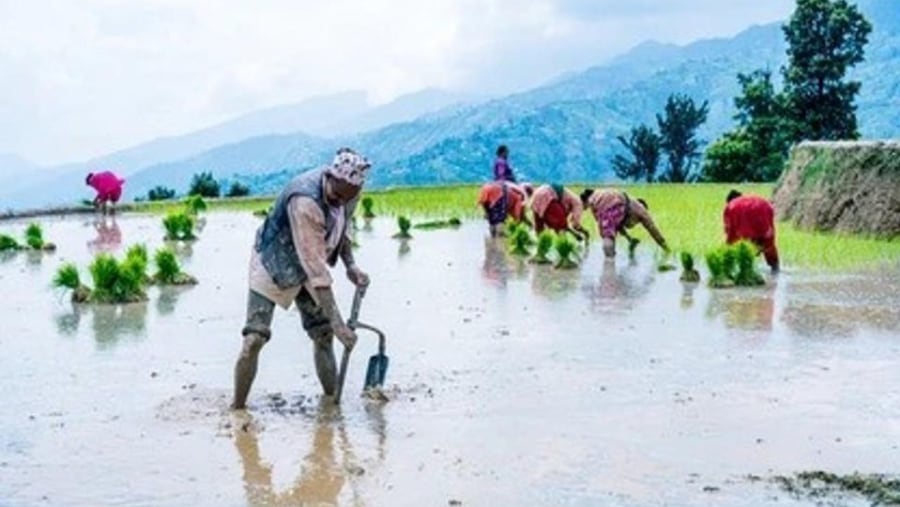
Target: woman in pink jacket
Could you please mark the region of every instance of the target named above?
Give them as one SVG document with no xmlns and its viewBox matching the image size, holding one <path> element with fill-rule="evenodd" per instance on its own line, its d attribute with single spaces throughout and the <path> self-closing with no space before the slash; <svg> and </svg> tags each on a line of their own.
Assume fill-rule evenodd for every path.
<svg viewBox="0 0 900 507">
<path fill-rule="evenodd" d="M 99 173 L 89 173 L 86 178 L 86 185 L 93 187 L 96 190 L 97 194 L 93 201 L 95 207 L 102 208 L 103 212 L 106 212 L 108 203 L 116 204 L 122 196 L 122 188 L 125 180 L 120 178 L 110 171 L 104 171 Z"/>
</svg>

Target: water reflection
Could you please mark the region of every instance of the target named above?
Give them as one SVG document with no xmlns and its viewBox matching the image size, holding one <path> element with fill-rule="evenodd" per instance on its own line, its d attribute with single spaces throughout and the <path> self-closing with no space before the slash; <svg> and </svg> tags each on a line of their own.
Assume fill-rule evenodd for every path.
<svg viewBox="0 0 900 507">
<path fill-rule="evenodd" d="M 402 257 L 409 253 L 411 249 L 410 244 L 410 239 L 399 239 L 398 257 Z"/>
<path fill-rule="evenodd" d="M 190 258 L 193 253 L 193 241 L 171 241 L 167 240 L 163 242 L 165 246 L 173 251 L 179 258 L 183 259 Z"/>
<path fill-rule="evenodd" d="M 497 287 L 506 287 L 511 272 L 510 265 L 510 257 L 507 251 L 506 246 L 502 238 L 491 238 L 489 237 L 484 239 L 484 261 L 482 267 L 482 275 L 489 285 Z"/>
<path fill-rule="evenodd" d="M 120 248 L 122 241 L 122 234 L 114 216 L 107 216 L 97 215 L 92 224 L 96 234 L 95 238 L 87 242 L 88 251 L 93 255 L 103 252 L 112 253 L 116 251 Z"/>
<path fill-rule="evenodd" d="M 163 286 L 159 288 L 159 294 L 156 303 L 156 310 L 160 316 L 164 316 L 172 314 L 174 311 L 181 293 L 186 289 L 182 287 Z"/>
<path fill-rule="evenodd" d="M 121 338 L 128 336 L 138 338 L 144 338 L 148 306 L 146 302 L 121 305 L 91 304 L 79 305 L 73 304 L 70 312 L 55 316 L 55 323 L 59 334 L 69 336 L 77 334 L 83 315 L 89 312 L 92 316 L 92 328 L 96 342 L 99 348 L 108 348 L 116 345 Z"/>
<path fill-rule="evenodd" d="M 234 440 L 242 465 L 244 487 L 247 503 L 255 507 L 317 505 L 336 505 L 340 494 L 348 482 L 354 493 L 353 505 L 362 505 L 361 501 L 355 493 L 355 479 L 364 472 L 358 465 L 337 408 L 328 400 L 323 400 L 320 404 L 313 426 L 310 447 L 301 464 L 297 477 L 292 485 L 283 491 L 275 491 L 272 478 L 272 466 L 262 461 L 257 435 L 252 423 L 236 430 Z"/>
<path fill-rule="evenodd" d="M 83 311 L 81 305 L 72 305 L 71 311 L 56 316 L 55 319 L 57 330 L 60 335 L 71 336 L 77 334 Z"/>
<path fill-rule="evenodd" d="M 773 320 L 775 312 L 775 284 L 769 284 L 765 288 L 757 289 L 740 288 L 720 289 L 710 289 L 710 296 L 707 314 L 708 318 L 716 318 L 723 315 L 725 324 L 731 328 L 754 331 L 771 331 L 773 327 Z"/>
<path fill-rule="evenodd" d="M 783 313 L 782 320 L 793 332 L 800 336 L 811 338 L 840 337 L 851 337 L 863 328 L 872 328 L 892 332 L 900 332 L 900 307 L 876 307 L 860 306 L 837 301 L 832 304 L 818 304 L 799 302 L 792 302 L 788 304 Z"/>
<path fill-rule="evenodd" d="M 532 281 L 532 292 L 547 299 L 560 299 L 577 290 L 581 277 L 579 269 L 557 269 L 550 265 L 535 265 Z"/>
<path fill-rule="evenodd" d="M 146 302 L 121 305 L 91 305 L 90 308 L 93 316 L 92 326 L 96 343 L 101 348 L 107 348 L 115 346 L 121 338 L 128 336 L 142 339 L 145 335 L 145 326 L 148 306 Z"/>
<path fill-rule="evenodd" d="M 18 252 L 14 251 L 6 250 L 8 251 L 0 251 L 0 263 L 6 263 L 10 261 L 16 257 Z"/>
<path fill-rule="evenodd" d="M 39 271 L 45 252 L 41 251 L 27 250 L 23 253 L 25 253 L 26 260 L 26 264 L 29 268 L 30 271 Z"/>
<path fill-rule="evenodd" d="M 680 307 L 686 310 L 692 308 L 694 303 L 694 293 L 700 284 L 696 282 L 681 282 L 683 288 L 680 303 Z"/>
<path fill-rule="evenodd" d="M 593 283 L 586 285 L 585 290 L 592 310 L 601 313 L 627 313 L 633 309 L 636 302 L 648 293 L 653 282 L 653 272 L 640 273 L 638 264 L 635 259 L 629 259 L 625 269 L 618 267 L 614 259 L 605 259 L 599 280 Z"/>
</svg>

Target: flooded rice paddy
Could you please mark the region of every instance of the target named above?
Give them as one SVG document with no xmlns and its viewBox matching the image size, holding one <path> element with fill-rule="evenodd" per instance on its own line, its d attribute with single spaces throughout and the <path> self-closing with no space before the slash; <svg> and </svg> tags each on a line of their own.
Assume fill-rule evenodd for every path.
<svg viewBox="0 0 900 507">
<path fill-rule="evenodd" d="M 73 308 L 66 296 L 49 287 L 57 266 L 70 259 L 84 268 L 97 250 L 123 253 L 128 244 L 145 241 L 152 251 L 163 243 L 159 216 L 124 216 L 102 225 L 86 217 L 45 220 L 45 237 L 59 246 L 57 253 L 0 257 L 0 284 L 5 298 L 0 310 L 0 505 L 6 506 L 557 505 L 813 505 L 824 500 L 788 494 L 771 477 L 808 470 L 896 474 L 900 465 L 900 267 L 867 272 L 834 274 L 786 271 L 760 289 L 716 290 L 679 283 L 677 272 L 657 273 L 649 247 L 642 245 L 637 259 L 605 263 L 596 243 L 579 271 L 562 272 L 509 257 L 504 245 L 486 240 L 481 222 L 465 223 L 460 229 L 417 233 L 409 243 L 391 239 L 396 224 L 379 219 L 358 233 L 357 260 L 374 280 L 362 308 L 362 319 L 383 329 L 388 336 L 388 404 L 359 399 L 368 356 L 376 352 L 375 338 L 362 332 L 351 362 L 344 402 L 338 410 L 320 399 L 308 341 L 294 312 L 277 311 L 271 341 L 263 350 L 248 414 L 232 414 L 227 410 L 245 310 L 246 268 L 257 219 L 248 213 L 212 213 L 197 242 L 179 250 L 185 269 L 201 281 L 194 288 L 151 289 L 148 303 Z M 349 308 L 352 291 L 338 270 L 338 298 Z M 860 496 L 827 500 L 840 505 L 868 505 Z M 25 224 L 6 222 L 2 228 L 18 234 Z"/>
</svg>

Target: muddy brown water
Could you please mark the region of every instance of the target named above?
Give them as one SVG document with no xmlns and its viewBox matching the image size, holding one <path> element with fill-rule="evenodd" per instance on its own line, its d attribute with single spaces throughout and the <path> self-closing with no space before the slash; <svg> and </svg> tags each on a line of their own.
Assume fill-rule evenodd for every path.
<svg viewBox="0 0 900 507">
<path fill-rule="evenodd" d="M 895 266 L 865 273 L 827 274 L 789 270 L 759 289 L 718 291 L 680 284 L 677 272 L 657 273 L 647 246 L 634 262 L 622 257 L 607 265 L 595 243 L 580 270 L 565 273 L 521 262 L 484 237 L 484 225 L 473 221 L 456 230 L 419 232 L 407 243 L 391 239 L 395 225 L 385 219 L 358 233 L 357 259 L 373 278 L 361 318 L 384 329 L 388 337 L 388 404 L 378 405 L 358 398 L 368 356 L 376 351 L 373 337 L 364 333 L 353 355 L 344 404 L 338 411 L 320 401 L 308 343 L 295 313 L 278 310 L 271 342 L 264 350 L 247 417 L 226 411 L 244 314 L 247 259 L 257 219 L 248 213 L 212 213 L 197 243 L 179 250 L 186 270 L 201 280 L 198 287 L 150 291 L 150 302 L 122 307 L 74 307 L 49 286 L 56 268 L 66 260 L 85 265 L 96 250 L 121 253 L 133 242 L 147 242 L 152 250 L 162 244 L 160 217 L 124 216 L 102 227 L 89 217 L 44 220 L 46 237 L 60 247 L 53 255 L 0 257 L 0 282 L 5 296 L 0 311 L 0 506 L 135 506 L 404 505 L 808 505 L 812 501 L 790 497 L 770 483 L 745 479 L 812 470 L 900 473 L 900 270 Z M 348 307 L 352 292 L 338 271 L 338 296 Z M 19 234 L 25 223 L 5 222 L 2 230 Z"/>
</svg>

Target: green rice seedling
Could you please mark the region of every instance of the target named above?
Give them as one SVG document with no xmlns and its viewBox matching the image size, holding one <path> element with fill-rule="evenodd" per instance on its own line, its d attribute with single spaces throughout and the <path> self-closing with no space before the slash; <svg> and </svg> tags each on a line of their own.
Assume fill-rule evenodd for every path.
<svg viewBox="0 0 900 507">
<path fill-rule="evenodd" d="M 513 231 L 509 238 L 510 249 L 510 253 L 517 256 L 528 256 L 530 253 L 529 247 L 534 244 L 529 228 L 521 224 L 517 224 L 513 229 Z"/>
<path fill-rule="evenodd" d="M 208 205 L 201 195 L 191 195 L 185 199 L 184 203 L 188 214 L 196 216 L 208 209 Z"/>
<path fill-rule="evenodd" d="M 58 269 L 53 281 L 53 285 L 58 288 L 72 290 L 72 301 L 76 303 L 82 303 L 86 302 L 90 299 L 91 293 L 90 288 L 82 284 L 80 280 L 80 276 L 77 268 L 74 263 L 66 263 Z"/>
<path fill-rule="evenodd" d="M 740 241 L 731 247 L 735 253 L 737 269 L 734 281 L 737 286 L 756 286 L 765 284 L 765 280 L 761 274 L 756 270 L 756 259 L 758 252 L 757 246 L 748 241 Z"/>
<path fill-rule="evenodd" d="M 657 271 L 662 272 L 666 272 L 675 270 L 676 266 L 670 261 L 671 253 L 667 251 L 662 253 L 662 255 L 657 254 Z"/>
<path fill-rule="evenodd" d="M 154 254 L 154 260 L 157 271 L 153 277 L 153 281 L 162 285 L 193 285 L 197 283 L 196 279 L 190 275 L 182 271 L 175 254 L 170 248 L 161 248 Z"/>
<path fill-rule="evenodd" d="M 361 203 L 363 210 L 363 218 L 368 219 L 374 218 L 375 216 L 373 209 L 374 199 L 370 196 L 366 196 L 361 199 Z"/>
<path fill-rule="evenodd" d="M 410 239 L 413 237 L 409 232 L 412 224 L 409 218 L 402 215 L 397 218 L 398 227 L 400 231 L 392 237 L 399 239 Z"/>
<path fill-rule="evenodd" d="M 735 285 L 728 275 L 723 257 L 724 253 L 727 249 L 721 247 L 707 252 L 705 258 L 707 266 L 710 273 L 709 286 L 713 288 L 721 288 L 730 287 Z"/>
<path fill-rule="evenodd" d="M 166 231 L 166 239 L 172 241 L 188 241 L 196 239 L 194 232 L 195 221 L 193 217 L 183 212 L 170 212 L 163 220 L 163 224 Z"/>
<path fill-rule="evenodd" d="M 43 231 L 40 225 L 36 223 L 30 223 L 25 230 L 25 235 L 26 245 L 33 250 L 42 250 L 44 247 Z"/>
<path fill-rule="evenodd" d="M 683 270 L 680 279 L 682 282 L 695 283 L 700 281 L 700 274 L 695 268 L 694 263 L 694 259 L 691 253 L 684 251 L 680 253 L 680 258 Z"/>
<path fill-rule="evenodd" d="M 95 257 L 89 268 L 93 279 L 94 289 L 90 299 L 92 302 L 110 304 L 134 302 L 145 300 L 146 296 L 144 290 L 146 279 L 146 264 L 136 257 L 127 258 L 121 263 L 109 254 L 103 253 Z"/>
<path fill-rule="evenodd" d="M 554 236 L 552 232 L 546 230 L 538 235 L 535 254 L 529 261 L 536 264 L 548 264 L 553 263 L 549 257 L 549 253 L 553 249 L 554 241 Z"/>
<path fill-rule="evenodd" d="M 723 270 L 726 277 L 733 282 L 736 278 L 737 266 L 737 260 L 736 251 L 732 248 L 728 246 L 721 246 L 721 254 Z"/>
<path fill-rule="evenodd" d="M 0 234 L 0 251 L 14 251 L 19 250 L 22 248 L 16 239 L 11 236 L 4 234 Z"/>
<path fill-rule="evenodd" d="M 558 258 L 555 267 L 559 269 L 574 269 L 578 267 L 577 250 L 577 246 L 575 242 L 565 234 L 559 234 L 556 239 L 554 244 Z"/>
<path fill-rule="evenodd" d="M 146 246 L 142 244 L 134 244 L 126 252 L 125 260 L 132 260 L 135 265 L 135 269 L 138 269 L 144 273 L 145 282 L 149 283 L 151 280 L 147 272 L 147 268 L 149 264 L 149 255 Z"/>
</svg>

